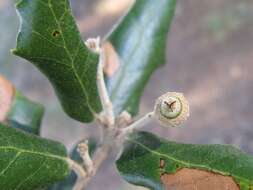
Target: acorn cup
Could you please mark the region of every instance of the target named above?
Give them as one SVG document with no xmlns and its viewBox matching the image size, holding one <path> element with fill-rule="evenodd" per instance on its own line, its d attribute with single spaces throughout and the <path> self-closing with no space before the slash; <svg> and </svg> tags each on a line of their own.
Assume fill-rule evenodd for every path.
<svg viewBox="0 0 253 190">
<path fill-rule="evenodd" d="M 189 116 L 189 104 L 188 102 L 182 93 L 172 92 L 168 92 L 157 99 L 154 110 L 154 117 L 162 126 L 167 127 L 175 127 L 179 126 L 185 121 L 186 121 Z"/>
</svg>

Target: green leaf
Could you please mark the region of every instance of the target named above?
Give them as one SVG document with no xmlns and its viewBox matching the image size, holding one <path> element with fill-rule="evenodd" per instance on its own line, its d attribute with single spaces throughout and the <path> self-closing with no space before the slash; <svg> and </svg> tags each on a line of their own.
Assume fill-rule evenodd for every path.
<svg viewBox="0 0 253 190">
<path fill-rule="evenodd" d="M 77 176 L 75 172 L 74 171 L 70 171 L 72 172 L 62 181 L 55 184 L 48 188 L 48 190 L 72 190 L 76 182 L 77 178 Z M 77 150 L 77 145 L 81 143 L 83 141 L 81 141 L 76 144 L 76 145 L 72 150 L 70 154 L 71 159 L 75 161 L 80 164 L 82 164 L 83 161 L 79 154 Z M 95 139 L 89 139 L 88 144 L 89 150 L 89 154 L 92 156 L 95 151 L 97 147 L 97 143 Z"/>
<path fill-rule="evenodd" d="M 20 129 L 33 134 L 39 135 L 41 123 L 44 113 L 44 107 L 41 105 L 30 100 L 23 96 L 20 92 L 16 91 L 15 90 L 15 95 L 10 109 L 7 115 L 6 121 L 9 126 Z"/>
<path fill-rule="evenodd" d="M 45 74 L 52 84 L 61 103 L 66 113 L 74 119 L 84 122 L 89 122 L 93 120 L 94 114 L 101 111 L 101 104 L 99 98 L 96 82 L 96 76 L 99 56 L 91 51 L 84 45 L 72 14 L 68 0 L 20 0 L 16 5 L 19 14 L 21 19 L 21 25 L 17 40 L 17 47 L 13 52 L 14 54 L 26 59 L 35 65 L 39 70 Z"/>
<path fill-rule="evenodd" d="M 67 156 L 65 147 L 61 144 L 56 142 L 40 138 L 31 134 L 26 133 L 10 127 L 5 126 L 0 123 L 0 187 L 6 190 L 32 190 L 38 188 L 40 188 L 62 179 L 68 175 L 70 170 L 68 164 L 66 160 Z"/>
<path fill-rule="evenodd" d="M 111 77 L 107 77 L 107 84 L 116 114 L 120 114 L 124 110 L 126 110 L 133 115 L 134 115 L 138 112 L 139 102 L 145 87 L 153 72 L 161 65 L 165 63 L 165 59 L 166 41 L 168 32 L 174 15 L 176 0 L 161 0 L 157 1 L 151 0 L 137 0 L 128 13 L 114 29 L 108 37 L 108 41 L 111 42 L 119 56 L 120 60 L 120 66 L 118 71 Z"/>
<path fill-rule="evenodd" d="M 163 173 L 173 174 L 178 170 L 182 168 L 193 168 L 212 172 L 226 176 L 232 176 L 242 190 L 247 190 L 251 187 L 253 180 L 253 157 L 230 145 L 204 145 L 184 144 L 168 141 L 146 132 L 140 132 L 131 136 L 121 156 L 117 162 L 117 167 L 121 175 L 129 182 L 138 185 L 145 186 L 151 189 L 158 190 L 163 189 L 160 178 Z M 160 160 L 163 159 L 165 164 L 163 168 L 160 168 Z"/>
</svg>

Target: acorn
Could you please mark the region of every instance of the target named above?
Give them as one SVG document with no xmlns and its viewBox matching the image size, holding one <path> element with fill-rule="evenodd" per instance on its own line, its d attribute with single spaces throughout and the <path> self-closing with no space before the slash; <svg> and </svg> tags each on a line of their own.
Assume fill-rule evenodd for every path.
<svg viewBox="0 0 253 190">
<path fill-rule="evenodd" d="M 154 116 L 159 122 L 162 126 L 167 127 L 175 127 L 179 126 L 185 121 L 186 121 L 189 116 L 189 104 L 188 102 L 182 93 L 172 92 L 168 92 L 157 99 L 154 110 Z"/>
</svg>

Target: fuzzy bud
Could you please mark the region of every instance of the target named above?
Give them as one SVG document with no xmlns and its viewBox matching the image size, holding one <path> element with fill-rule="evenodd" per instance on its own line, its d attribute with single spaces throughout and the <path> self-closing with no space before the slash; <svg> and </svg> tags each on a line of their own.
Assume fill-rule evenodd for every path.
<svg viewBox="0 0 253 190">
<path fill-rule="evenodd" d="M 100 38 L 98 37 L 96 38 L 91 38 L 87 39 L 87 42 L 86 40 L 85 44 L 89 49 L 95 53 L 99 53 L 100 51 Z"/>
</svg>

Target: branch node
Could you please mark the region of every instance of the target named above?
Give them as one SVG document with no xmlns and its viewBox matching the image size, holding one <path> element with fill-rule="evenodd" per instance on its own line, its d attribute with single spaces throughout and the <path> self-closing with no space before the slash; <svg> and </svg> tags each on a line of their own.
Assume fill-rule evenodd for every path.
<svg viewBox="0 0 253 190">
<path fill-rule="evenodd" d="M 99 59 L 97 75 L 97 83 L 100 99 L 103 109 L 103 111 L 97 116 L 96 117 L 99 121 L 101 123 L 105 126 L 108 126 L 109 128 L 113 128 L 115 123 L 115 120 L 113 110 L 113 106 L 110 100 L 105 83 L 104 77 L 103 68 L 105 64 L 105 53 L 102 47 L 101 46 L 101 42 L 100 37 L 96 37 L 98 38 L 91 38 L 86 41 L 85 44 L 90 50 L 94 52 L 99 54 Z"/>
<path fill-rule="evenodd" d="M 116 125 L 120 128 L 126 127 L 126 126 L 130 125 L 133 121 L 131 114 L 126 111 L 123 111 L 116 119 Z"/>
<path fill-rule="evenodd" d="M 151 121 L 152 121 L 152 120 L 154 116 L 154 112 L 151 112 L 145 115 L 145 116 L 134 122 L 132 124 L 125 128 L 121 129 L 120 128 L 120 133 L 118 137 L 119 138 L 126 136 L 128 134 L 133 132 L 133 131 L 142 127 Z"/>
</svg>

